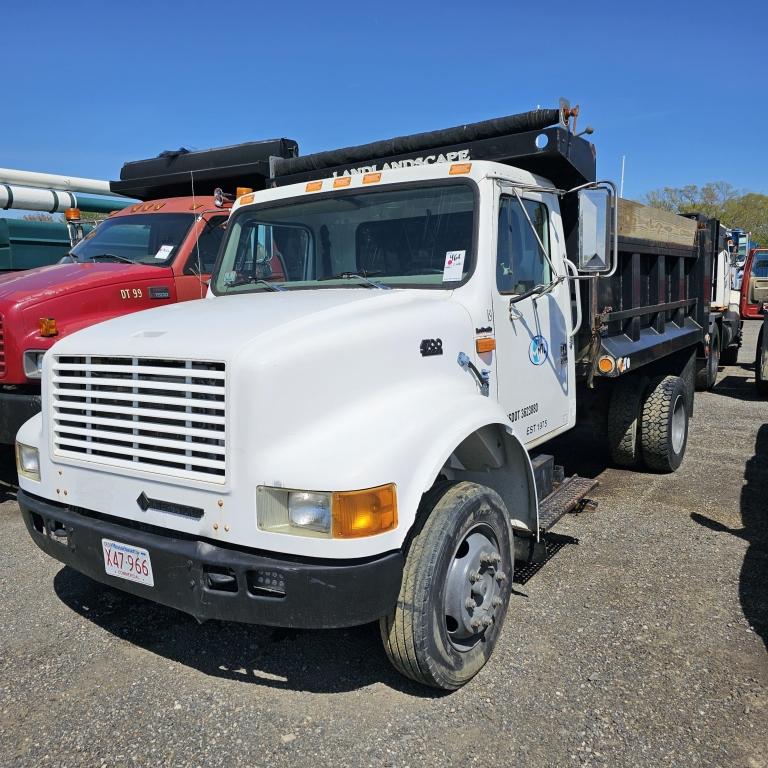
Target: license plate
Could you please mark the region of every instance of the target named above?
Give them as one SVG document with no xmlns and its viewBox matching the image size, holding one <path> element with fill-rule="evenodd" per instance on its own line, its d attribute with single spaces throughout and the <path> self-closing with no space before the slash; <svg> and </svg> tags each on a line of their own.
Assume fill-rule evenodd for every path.
<svg viewBox="0 0 768 768">
<path fill-rule="evenodd" d="M 107 539 L 102 539 L 102 546 L 106 573 L 116 577 L 153 587 L 154 583 L 151 562 L 149 552 L 145 549 Z"/>
</svg>

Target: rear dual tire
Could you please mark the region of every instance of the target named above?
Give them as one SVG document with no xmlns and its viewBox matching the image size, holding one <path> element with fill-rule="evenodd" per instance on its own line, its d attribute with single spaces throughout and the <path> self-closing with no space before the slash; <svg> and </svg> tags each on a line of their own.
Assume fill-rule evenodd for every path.
<svg viewBox="0 0 768 768">
<path fill-rule="evenodd" d="M 705 366 L 697 373 L 696 382 L 696 388 L 701 391 L 708 391 L 713 389 L 717 380 L 721 358 L 720 341 L 720 335 L 719 330 L 716 325 L 710 337 L 709 352 Z M 722 354 L 725 356 L 725 349 Z"/>
<path fill-rule="evenodd" d="M 661 472 L 674 472 L 682 462 L 687 444 L 688 426 L 688 410 L 686 404 L 685 384 L 682 378 L 675 376 L 665 376 L 650 380 L 646 377 L 634 374 L 616 382 L 610 400 L 608 418 L 608 432 L 609 448 L 613 462 L 619 466 L 630 468 L 638 468 L 643 465 L 650 470 Z"/>
<path fill-rule="evenodd" d="M 675 376 L 664 376 L 655 380 L 647 394 L 643 405 L 640 429 L 640 439 L 643 459 L 647 468 L 660 472 L 674 472 L 682 462 L 687 444 L 688 430 L 688 412 L 686 401 L 685 385 L 682 378 Z"/>
</svg>

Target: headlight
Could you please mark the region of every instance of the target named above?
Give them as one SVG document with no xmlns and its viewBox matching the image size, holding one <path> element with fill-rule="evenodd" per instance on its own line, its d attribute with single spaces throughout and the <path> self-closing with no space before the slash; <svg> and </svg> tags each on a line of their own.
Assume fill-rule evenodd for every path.
<svg viewBox="0 0 768 768">
<path fill-rule="evenodd" d="M 40 481 L 40 469 L 39 452 L 37 448 L 16 442 L 16 456 L 17 470 L 20 475 L 32 480 Z"/>
<path fill-rule="evenodd" d="M 290 527 L 312 530 L 327 533 L 331 531 L 331 494 L 325 493 L 299 492 L 288 492 L 288 518 Z"/>
<path fill-rule="evenodd" d="M 374 488 L 347 492 L 323 492 L 295 491 L 263 486 L 257 489 L 257 521 L 260 529 L 272 532 L 303 536 L 330 538 L 354 538 L 375 535 L 397 527 L 396 489 L 394 483 Z"/>
<path fill-rule="evenodd" d="M 41 378 L 42 374 L 43 358 L 46 350 L 25 350 L 23 357 L 23 361 L 24 371 L 27 378 L 36 379 Z"/>
</svg>

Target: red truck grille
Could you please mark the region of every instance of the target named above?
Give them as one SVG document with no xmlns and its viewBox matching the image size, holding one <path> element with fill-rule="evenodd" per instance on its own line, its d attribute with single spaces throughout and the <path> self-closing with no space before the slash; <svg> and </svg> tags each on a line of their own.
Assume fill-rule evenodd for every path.
<svg viewBox="0 0 768 768">
<path fill-rule="evenodd" d="M 225 482 L 226 424 L 226 376 L 224 363 L 203 361 L 91 356 L 56 356 L 53 361 L 51 381 L 51 420 L 54 454 L 93 463 L 143 470 L 176 477 L 221 483 Z"/>
<path fill-rule="evenodd" d="M 4 334 L 4 319 L 2 315 L 0 315 L 0 377 L 4 377 L 6 373 L 5 353 Z"/>
</svg>

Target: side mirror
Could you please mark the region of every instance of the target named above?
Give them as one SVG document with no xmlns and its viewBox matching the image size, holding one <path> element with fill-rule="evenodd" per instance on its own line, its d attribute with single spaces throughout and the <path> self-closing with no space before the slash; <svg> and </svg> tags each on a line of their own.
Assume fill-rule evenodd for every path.
<svg viewBox="0 0 768 768">
<path fill-rule="evenodd" d="M 579 271 L 590 272 L 601 272 L 609 269 L 610 249 L 611 195 L 607 189 L 598 188 L 596 189 L 583 189 L 578 192 L 579 230 L 579 244 L 578 265 Z"/>
</svg>

